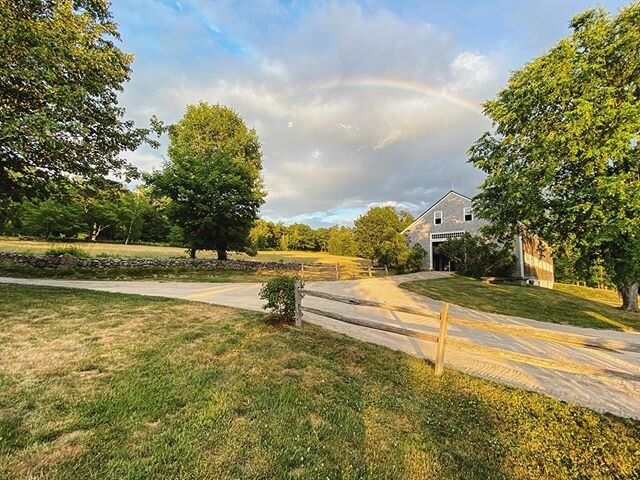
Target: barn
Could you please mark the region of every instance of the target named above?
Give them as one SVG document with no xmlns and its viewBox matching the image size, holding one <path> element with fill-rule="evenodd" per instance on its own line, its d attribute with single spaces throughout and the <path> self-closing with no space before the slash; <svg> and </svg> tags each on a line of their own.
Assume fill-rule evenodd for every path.
<svg viewBox="0 0 640 480">
<path fill-rule="evenodd" d="M 455 191 L 451 190 L 422 214 L 402 232 L 412 246 L 418 242 L 427 252 L 423 266 L 426 270 L 447 271 L 455 270 L 455 267 L 441 251 L 439 245 L 449 239 L 458 238 L 467 233 L 479 236 L 481 228 L 488 222 L 474 215 L 472 199 Z M 532 235 L 520 234 L 514 240 L 514 254 L 517 259 L 517 268 L 513 276 L 531 284 L 553 289 L 554 277 L 553 261 L 550 249 L 543 246 L 543 241 Z"/>
</svg>

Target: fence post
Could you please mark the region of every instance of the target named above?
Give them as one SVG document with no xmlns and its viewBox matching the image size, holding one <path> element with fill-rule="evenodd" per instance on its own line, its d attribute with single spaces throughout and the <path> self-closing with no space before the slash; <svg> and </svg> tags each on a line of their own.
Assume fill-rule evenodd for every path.
<svg viewBox="0 0 640 480">
<path fill-rule="evenodd" d="M 368 276 L 371 277 L 372 277 L 371 265 L 369 265 L 368 268 Z"/>
<path fill-rule="evenodd" d="M 435 368 L 434 372 L 435 376 L 439 376 L 443 373 L 444 365 L 445 347 L 447 330 L 448 312 L 449 306 L 447 302 L 443 303 L 440 315 L 440 325 L 437 343 L 437 349 L 435 361 Z"/>
<path fill-rule="evenodd" d="M 385 276 L 388 276 L 388 268 L 386 264 L 385 267 Z"/>
<path fill-rule="evenodd" d="M 339 280 L 339 263 L 336 263 L 335 268 L 336 281 L 337 280 Z"/>
<path fill-rule="evenodd" d="M 301 309 L 302 295 L 300 291 L 300 281 L 296 281 L 294 286 L 295 306 L 295 327 L 302 327 L 302 319 L 303 313 Z"/>
<path fill-rule="evenodd" d="M 305 279 L 304 278 L 304 263 L 302 263 L 301 266 L 301 271 L 300 269 L 301 274 L 301 278 Z"/>
</svg>

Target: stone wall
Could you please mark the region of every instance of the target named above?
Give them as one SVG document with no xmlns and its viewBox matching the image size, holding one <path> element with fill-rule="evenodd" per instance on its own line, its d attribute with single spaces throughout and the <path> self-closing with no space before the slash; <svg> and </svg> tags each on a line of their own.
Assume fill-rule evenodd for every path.
<svg viewBox="0 0 640 480">
<path fill-rule="evenodd" d="M 294 263 L 267 262 L 253 261 L 227 260 L 206 259 L 172 258 L 163 257 L 155 258 L 116 258 L 108 257 L 80 258 L 65 254 L 60 256 L 24 254 L 12 252 L 0 252 L 0 262 L 4 261 L 41 268 L 87 268 L 98 269 L 121 268 L 180 268 L 241 270 L 257 271 L 262 270 L 280 270 L 284 271 L 299 270 L 301 265 Z"/>
</svg>

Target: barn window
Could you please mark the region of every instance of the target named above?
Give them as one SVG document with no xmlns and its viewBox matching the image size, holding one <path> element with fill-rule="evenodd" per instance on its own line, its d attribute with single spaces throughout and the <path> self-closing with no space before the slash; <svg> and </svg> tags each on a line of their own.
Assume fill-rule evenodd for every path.
<svg viewBox="0 0 640 480">
<path fill-rule="evenodd" d="M 473 219 L 473 212 L 472 207 L 465 207 L 463 212 L 464 214 L 464 220 L 465 222 L 472 221 Z"/>
<path fill-rule="evenodd" d="M 443 216 L 442 211 L 435 211 L 434 214 L 434 224 L 438 225 L 442 223 L 442 220 Z"/>
</svg>

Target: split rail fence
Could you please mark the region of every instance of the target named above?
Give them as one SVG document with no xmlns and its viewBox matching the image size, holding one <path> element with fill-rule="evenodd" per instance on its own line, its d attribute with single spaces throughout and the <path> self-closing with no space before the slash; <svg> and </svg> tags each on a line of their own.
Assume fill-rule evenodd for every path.
<svg viewBox="0 0 640 480">
<path fill-rule="evenodd" d="M 437 377 L 443 373 L 446 347 L 447 343 L 468 351 L 551 369 L 572 373 L 612 376 L 626 380 L 640 381 L 640 375 L 611 369 L 596 367 L 570 361 L 556 360 L 499 348 L 482 345 L 457 337 L 447 338 L 448 323 L 455 324 L 474 329 L 505 334 L 518 337 L 526 337 L 576 346 L 610 350 L 640 352 L 640 344 L 564 332 L 558 332 L 526 326 L 505 324 L 453 317 L 449 316 L 449 304 L 444 302 L 439 313 L 414 307 L 362 299 L 301 288 L 301 282 L 296 282 L 295 293 L 296 306 L 295 311 L 295 326 L 302 327 L 303 313 L 315 314 L 345 323 L 433 342 L 437 343 L 434 372 Z M 384 310 L 406 313 L 423 317 L 439 319 L 439 333 L 416 330 L 382 322 L 352 317 L 339 313 L 306 306 L 301 303 L 305 296 L 318 298 L 350 305 L 373 307 Z"/>
<path fill-rule="evenodd" d="M 307 279 L 334 278 L 338 280 L 342 278 L 351 279 L 371 277 L 385 275 L 389 274 L 387 266 L 379 267 L 356 265 L 324 264 L 318 263 L 313 264 L 302 264 L 300 268 L 300 278 Z"/>
</svg>

